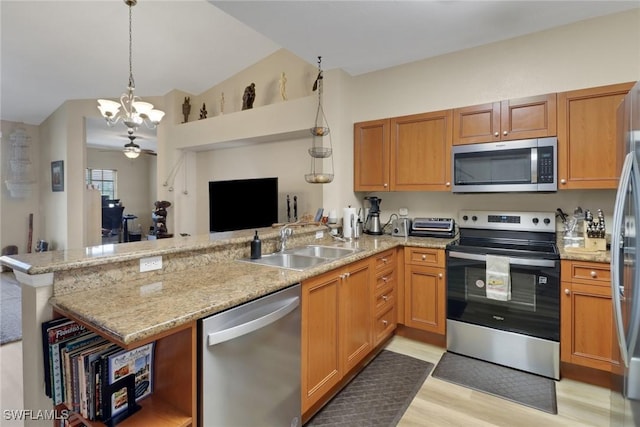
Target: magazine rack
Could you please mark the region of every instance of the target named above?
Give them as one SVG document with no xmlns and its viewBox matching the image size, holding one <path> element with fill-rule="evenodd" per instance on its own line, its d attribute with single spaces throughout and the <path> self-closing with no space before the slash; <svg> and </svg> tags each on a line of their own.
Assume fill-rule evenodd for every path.
<svg viewBox="0 0 640 427">
<path fill-rule="evenodd" d="M 113 427 L 118 423 L 130 416 L 142 408 L 140 405 L 136 403 L 135 384 L 135 375 L 132 373 L 120 378 L 111 384 L 103 386 L 103 423 L 109 427 Z M 111 409 L 111 399 L 113 394 L 124 387 L 126 387 L 127 391 L 127 407 L 124 411 L 112 416 Z"/>
</svg>

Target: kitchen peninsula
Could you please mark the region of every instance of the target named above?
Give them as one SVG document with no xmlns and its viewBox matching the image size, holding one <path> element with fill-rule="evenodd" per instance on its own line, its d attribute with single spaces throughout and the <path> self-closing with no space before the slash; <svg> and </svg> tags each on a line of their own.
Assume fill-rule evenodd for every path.
<svg viewBox="0 0 640 427">
<path fill-rule="evenodd" d="M 131 348 L 157 339 L 158 363 L 162 363 L 162 352 L 169 354 L 179 347 L 184 354 L 177 356 L 186 378 L 171 377 L 172 381 L 179 381 L 184 398 L 178 405 L 183 415 L 177 423 L 188 425 L 196 416 L 196 320 L 273 292 L 325 272 L 402 245 L 430 247 L 443 249 L 449 239 L 376 237 L 367 236 L 346 244 L 362 250 L 351 256 L 303 271 L 293 271 L 240 262 L 236 259 L 249 256 L 249 245 L 254 230 L 240 231 L 91 247 L 81 249 L 1 257 L 0 261 L 13 269 L 23 288 L 23 351 L 25 408 L 46 410 L 51 409 L 51 401 L 43 394 L 43 363 L 40 324 L 58 315 L 71 317 L 124 348 Z M 328 244 L 334 242 L 326 233 L 319 239 L 315 238 L 324 227 L 310 226 L 296 231 L 289 241 L 292 247 L 312 243 Z M 276 251 L 278 229 L 267 228 L 258 230 L 263 241 L 263 253 Z M 140 258 L 162 256 L 162 270 L 139 273 Z M 175 387 L 159 383 L 156 394 L 161 395 L 161 390 Z M 166 369 L 175 369 L 175 363 L 164 360 L 170 365 Z M 193 347 L 185 350 L 185 345 Z"/>
</svg>

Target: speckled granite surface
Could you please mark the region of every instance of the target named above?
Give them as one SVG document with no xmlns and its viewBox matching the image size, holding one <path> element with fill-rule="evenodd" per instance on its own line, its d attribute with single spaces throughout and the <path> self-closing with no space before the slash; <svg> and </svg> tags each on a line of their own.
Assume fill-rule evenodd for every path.
<svg viewBox="0 0 640 427">
<path fill-rule="evenodd" d="M 327 235 L 317 241 L 315 233 L 323 227 L 312 227 L 298 230 L 291 241 L 290 247 L 313 243 L 332 244 L 361 249 L 356 254 L 300 272 L 243 262 L 237 259 L 249 257 L 249 243 L 253 236 L 253 230 L 129 243 L 120 245 L 105 245 L 81 250 L 59 251 L 3 257 L 1 262 L 29 274 L 54 273 L 54 296 L 50 302 L 56 308 L 72 315 L 106 334 L 115 341 L 127 345 L 257 298 L 317 275 L 398 246 L 426 247 L 444 249 L 451 240 L 439 238 L 375 236 L 365 235 L 359 239 L 344 243 L 335 242 Z M 139 274 L 139 258 L 163 255 L 163 269 Z M 595 254 L 570 253 L 559 247 L 561 258 L 609 262 L 609 252 Z M 260 229 L 264 254 L 275 251 L 278 229 Z"/>
<path fill-rule="evenodd" d="M 70 314 L 96 328 L 120 343 L 127 344 L 142 340 L 182 324 L 208 316 L 286 287 L 306 279 L 397 246 L 414 246 L 444 248 L 450 240 L 429 238 L 401 238 L 386 236 L 364 236 L 360 239 L 345 243 L 335 242 L 328 237 L 316 242 L 312 231 L 309 238 L 298 241 L 295 245 L 312 243 L 331 244 L 361 249 L 353 255 L 303 271 L 288 270 L 243 262 L 236 258 L 250 256 L 245 250 L 238 250 L 233 239 L 227 241 L 229 252 L 220 249 L 220 253 L 204 252 L 183 248 L 183 252 L 173 252 L 174 257 L 160 272 L 134 273 L 138 269 L 137 258 L 121 260 L 112 266 L 104 263 L 75 270 L 59 269 L 55 273 L 54 296 L 50 303 L 58 309 Z M 241 247 L 247 250 L 249 240 L 242 240 Z M 137 253 L 137 257 L 149 255 Z"/>
</svg>

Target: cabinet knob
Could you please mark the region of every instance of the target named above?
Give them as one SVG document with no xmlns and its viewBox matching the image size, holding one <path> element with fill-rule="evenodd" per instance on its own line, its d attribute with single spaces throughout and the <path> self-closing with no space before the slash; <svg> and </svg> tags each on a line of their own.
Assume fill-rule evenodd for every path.
<svg viewBox="0 0 640 427">
<path fill-rule="evenodd" d="M 388 261 L 388 259 L 386 258 L 382 258 L 381 260 L 385 265 Z"/>
<path fill-rule="evenodd" d="M 590 275 L 592 278 L 596 278 L 597 277 L 597 273 L 595 271 L 591 271 L 590 274 Z"/>
<path fill-rule="evenodd" d="M 388 297 L 386 295 L 382 295 L 382 299 L 385 301 L 388 301 Z"/>
<path fill-rule="evenodd" d="M 566 184 L 566 179 L 561 179 L 560 182 L 562 184 Z"/>
<path fill-rule="evenodd" d="M 570 290 L 566 288 L 565 288 L 564 292 L 566 295 L 570 295 Z"/>
<path fill-rule="evenodd" d="M 449 187 L 451 185 L 450 182 L 446 182 L 445 185 L 447 187 Z"/>
<path fill-rule="evenodd" d="M 384 283 L 387 283 L 389 279 L 385 276 L 384 276 L 381 278 Z"/>
<path fill-rule="evenodd" d="M 443 274 L 441 273 L 439 273 L 438 276 L 439 279 L 442 279 L 443 278 Z"/>
<path fill-rule="evenodd" d="M 348 272 L 344 274 L 345 278 L 349 278 L 350 277 L 350 273 Z"/>
<path fill-rule="evenodd" d="M 384 183 L 383 186 L 385 188 L 389 187 L 388 186 L 388 183 Z"/>
<path fill-rule="evenodd" d="M 388 324 L 388 321 L 386 320 L 382 320 L 382 324 L 385 326 L 389 325 Z"/>
<path fill-rule="evenodd" d="M 421 257 L 422 260 L 426 260 L 426 255 L 423 254 Z"/>
<path fill-rule="evenodd" d="M 496 131 L 494 134 L 495 137 L 498 137 L 499 136 L 499 132 Z"/>
<path fill-rule="evenodd" d="M 505 136 L 509 134 L 508 133 L 505 129 L 505 131 L 503 131 L 503 135 Z"/>
</svg>

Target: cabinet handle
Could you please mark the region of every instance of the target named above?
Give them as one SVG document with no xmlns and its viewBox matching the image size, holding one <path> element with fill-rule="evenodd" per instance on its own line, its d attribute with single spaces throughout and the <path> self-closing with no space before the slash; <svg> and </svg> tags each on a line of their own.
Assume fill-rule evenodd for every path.
<svg viewBox="0 0 640 427">
<path fill-rule="evenodd" d="M 385 276 L 384 276 L 381 278 L 384 283 L 387 283 L 389 279 Z"/>
<path fill-rule="evenodd" d="M 388 259 L 386 258 L 382 258 L 381 260 L 385 265 L 388 261 Z"/>
<path fill-rule="evenodd" d="M 350 277 L 350 273 L 348 272 L 344 274 L 345 279 L 346 278 L 349 278 Z"/>
<path fill-rule="evenodd" d="M 503 136 L 509 135 L 507 134 L 509 133 L 505 130 L 504 132 L 503 130 Z"/>
<path fill-rule="evenodd" d="M 385 326 L 389 325 L 388 324 L 388 321 L 386 320 L 382 320 L 382 324 Z"/>
<path fill-rule="evenodd" d="M 449 187 L 451 185 L 450 182 L 446 182 L 445 185 L 447 187 Z"/>
<path fill-rule="evenodd" d="M 562 184 L 566 184 L 566 179 L 561 179 L 560 182 Z"/>
<path fill-rule="evenodd" d="M 494 134 L 495 137 L 498 137 L 499 136 L 499 132 L 496 131 Z"/>
<path fill-rule="evenodd" d="M 597 273 L 595 271 L 591 271 L 590 274 L 591 277 L 593 278 L 597 278 Z"/>
<path fill-rule="evenodd" d="M 567 287 L 564 291 L 564 292 L 566 295 L 570 295 L 570 291 Z"/>
<path fill-rule="evenodd" d="M 423 261 L 426 260 L 426 256 L 424 253 L 421 257 L 421 258 Z"/>
<path fill-rule="evenodd" d="M 441 273 L 439 273 L 438 276 L 439 279 L 442 279 L 443 278 L 443 274 Z"/>
<path fill-rule="evenodd" d="M 384 183 L 383 186 L 385 188 L 387 188 L 388 184 L 389 183 Z"/>
<path fill-rule="evenodd" d="M 381 295 L 383 296 L 381 298 L 386 302 L 388 299 L 389 298 L 385 295 Z"/>
</svg>

